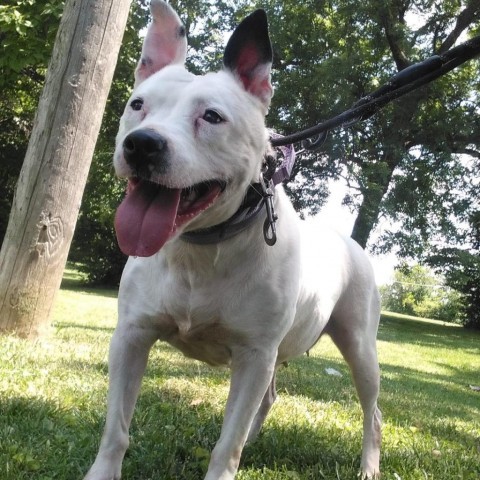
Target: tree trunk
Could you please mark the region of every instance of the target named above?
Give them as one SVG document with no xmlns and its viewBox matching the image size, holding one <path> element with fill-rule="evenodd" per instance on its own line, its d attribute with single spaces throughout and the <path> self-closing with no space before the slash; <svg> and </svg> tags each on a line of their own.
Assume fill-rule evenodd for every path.
<svg viewBox="0 0 480 480">
<path fill-rule="evenodd" d="M 7 230 L 0 254 L 0 332 L 34 338 L 46 329 L 55 295 L 59 287 L 71 242 L 86 181 L 106 101 L 128 16 L 131 0 L 67 0 L 54 47 L 23 167 L 17 185 Z"/>
<path fill-rule="evenodd" d="M 427 91 L 425 87 L 423 90 L 414 92 L 394 104 L 390 122 L 384 128 L 378 143 L 384 152 L 379 163 L 365 163 L 363 167 L 363 181 L 364 187 L 362 191 L 363 198 L 352 232 L 351 237 L 365 249 L 371 233 L 379 219 L 383 199 L 389 188 L 395 170 L 402 162 L 407 152 L 407 145 L 411 142 L 412 136 L 411 128 L 412 120 L 416 115 L 423 99 L 427 97 Z"/>
<path fill-rule="evenodd" d="M 351 237 L 365 250 L 370 234 L 378 222 L 380 211 L 381 203 L 384 196 L 387 191 L 393 174 L 393 169 L 388 176 L 380 183 L 363 191 L 363 199 L 353 226 Z"/>
</svg>

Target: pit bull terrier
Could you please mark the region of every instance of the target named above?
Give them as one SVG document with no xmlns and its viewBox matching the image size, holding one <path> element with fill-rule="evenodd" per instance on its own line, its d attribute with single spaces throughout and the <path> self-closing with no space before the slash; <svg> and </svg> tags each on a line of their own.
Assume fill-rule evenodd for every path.
<svg viewBox="0 0 480 480">
<path fill-rule="evenodd" d="M 230 365 L 231 382 L 221 434 L 212 453 L 205 480 L 234 480 L 243 446 L 257 435 L 275 398 L 275 374 L 281 364 L 309 350 L 325 332 L 332 337 L 350 367 L 363 412 L 363 443 L 360 470 L 364 479 L 378 476 L 382 418 L 377 404 L 379 377 L 376 342 L 380 305 L 372 269 L 363 250 L 350 239 L 300 220 L 280 184 L 272 190 L 265 161 L 273 155 L 264 121 L 273 92 L 270 80 L 272 53 L 265 11 L 255 10 L 234 31 L 226 47 L 221 71 L 196 77 L 184 68 L 187 46 L 185 30 L 176 12 L 162 0 L 151 0 L 152 21 L 145 37 L 141 58 L 135 72 L 135 86 L 121 119 L 114 156 L 115 173 L 129 180 L 127 195 L 117 212 L 115 223 L 120 248 L 129 256 L 119 289 L 119 321 L 111 341 L 109 360 L 109 389 L 106 425 L 96 459 L 85 480 L 119 480 L 123 458 L 129 443 L 129 428 L 150 349 L 158 339 L 172 344 L 187 356 L 215 365 Z"/>
</svg>

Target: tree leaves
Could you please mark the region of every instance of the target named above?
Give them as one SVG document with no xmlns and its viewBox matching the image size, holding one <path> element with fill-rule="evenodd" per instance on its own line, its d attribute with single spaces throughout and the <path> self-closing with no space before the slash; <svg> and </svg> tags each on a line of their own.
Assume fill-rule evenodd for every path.
<svg viewBox="0 0 480 480">
<path fill-rule="evenodd" d="M 366 244 L 379 218 L 391 219 L 397 228 L 384 234 L 373 248 L 384 251 L 396 248 L 402 255 L 427 257 L 432 245 L 471 241 L 471 218 L 480 208 L 477 203 L 480 118 L 479 112 L 480 62 L 475 59 L 431 84 L 389 105 L 373 117 L 348 129 L 330 132 L 322 152 L 306 155 L 296 164 L 293 181 L 287 186 L 296 208 L 305 214 L 316 213 L 328 195 L 328 180 L 343 177 L 352 188 L 344 202 L 359 213 L 353 234 L 362 244 Z M 341 112 L 383 83 L 400 68 L 445 50 L 461 38 L 480 33 L 480 6 L 477 2 L 441 0 L 422 0 L 386 2 L 379 0 L 360 2 L 349 0 L 318 1 L 270 0 L 215 1 L 171 0 L 187 27 L 189 39 L 189 68 L 197 74 L 219 67 L 227 34 L 239 20 L 255 8 L 261 7 L 267 10 L 274 51 L 273 79 L 275 94 L 267 121 L 269 126 L 285 134 L 311 126 Z M 0 6 L 0 80 L 4 94 L 0 102 L 0 202 L 11 199 L 15 177 L 20 165 L 62 7 L 62 3 L 15 0 L 12 5 Z M 147 0 L 134 1 L 97 149 L 76 237 L 86 239 L 95 222 L 106 226 L 123 187 L 116 183 L 112 193 L 113 172 L 109 160 L 120 115 L 132 84 L 132 73 L 140 51 L 139 33 L 148 21 Z M 9 209 L 0 205 L 0 236 Z M 109 242 L 115 244 L 112 229 L 108 234 Z"/>
</svg>

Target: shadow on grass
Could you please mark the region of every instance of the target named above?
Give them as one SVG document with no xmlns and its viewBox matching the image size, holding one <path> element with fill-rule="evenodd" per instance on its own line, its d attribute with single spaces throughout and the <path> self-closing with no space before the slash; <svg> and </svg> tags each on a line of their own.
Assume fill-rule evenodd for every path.
<svg viewBox="0 0 480 480">
<path fill-rule="evenodd" d="M 435 323 L 407 317 L 400 317 L 393 314 L 388 314 L 384 313 L 381 318 L 378 336 L 379 340 L 383 340 L 388 342 L 416 344 L 426 346 L 442 346 L 449 349 L 466 348 L 471 348 L 480 353 L 480 332 L 463 328 L 453 324 L 435 322 Z"/>
<path fill-rule="evenodd" d="M 209 384 L 216 379 L 227 384 L 228 372 L 197 364 L 179 355 L 172 355 L 173 348 L 160 345 L 154 348 L 131 428 L 131 445 L 126 456 L 123 472 L 126 479 L 199 480 L 205 474 L 210 452 L 219 436 L 224 406 L 215 393 L 203 395 L 199 402 L 193 388 L 178 389 L 176 384 L 164 380 L 179 378 Z M 105 405 L 86 401 L 67 406 L 37 398 L 5 398 L 0 395 L 0 465 L 3 471 L 2 480 L 45 479 L 81 479 L 95 457 L 105 416 Z M 345 429 L 345 425 L 334 418 L 327 418 L 323 421 L 294 418 L 297 413 L 288 411 L 289 421 L 285 421 L 274 412 L 257 441 L 247 446 L 242 457 L 241 469 L 255 473 L 257 479 L 354 479 L 359 466 L 361 442 L 361 428 Z M 455 406 L 441 399 L 435 382 L 449 379 L 445 376 L 413 375 L 409 369 L 387 366 L 381 400 L 386 422 L 393 424 L 411 425 L 440 439 L 453 437 L 469 451 L 475 444 L 475 436 L 458 431 L 453 422 L 434 422 L 439 416 L 458 417 L 468 421 L 470 413 L 464 409 L 478 398 L 465 392 L 455 391 Z M 328 402 L 336 402 L 358 421 L 359 410 L 346 365 L 341 361 L 302 357 L 280 371 L 278 377 L 279 395 L 308 397 L 328 408 Z M 85 368 L 100 370 L 106 375 L 106 363 L 91 364 L 86 361 L 72 364 L 72 372 L 83 372 Z M 406 450 L 394 449 L 389 452 L 389 464 L 393 459 L 409 468 Z M 344 373 L 343 377 L 330 377 L 323 372 L 326 365 Z M 414 456 L 421 459 L 425 453 L 419 449 Z M 394 479 L 392 470 L 382 478 Z M 440 479 L 455 478 L 447 475 L 434 477 Z"/>
<path fill-rule="evenodd" d="M 434 423 L 441 418 L 446 426 L 450 422 L 478 422 L 480 395 L 468 386 L 478 383 L 478 370 L 472 365 L 470 369 L 460 369 L 441 363 L 441 367 L 449 369 L 452 374 L 445 374 L 419 371 L 411 368 L 380 363 L 381 372 L 380 407 L 386 412 L 385 420 L 393 424 L 416 425 Z M 290 363 L 286 369 L 280 370 L 277 379 L 277 387 L 280 392 L 285 391 L 290 395 L 307 396 L 315 401 L 325 402 L 334 401 L 350 407 L 358 400 L 347 364 L 341 359 L 323 359 L 319 357 L 302 357 Z M 333 368 L 342 374 L 342 377 L 326 375 L 326 367 Z M 473 434 L 464 438 L 470 442 L 474 440 Z"/>
<path fill-rule="evenodd" d="M 0 430 L 2 438 L 0 442 L 0 468 L 2 480 L 62 479 L 81 479 L 87 468 L 87 459 L 93 455 L 92 439 L 98 432 L 103 421 L 102 417 L 92 411 L 81 411 L 77 408 L 66 409 L 56 403 L 36 398 L 5 398 L 0 396 Z"/>
<path fill-rule="evenodd" d="M 35 398 L 4 399 L 0 398 L 0 432 L 7 433 L 0 445 L 0 464 L 2 468 L 2 480 L 52 479 L 63 480 L 81 479 L 95 458 L 104 421 L 104 411 L 95 409 L 89 404 L 67 407 Z M 190 393 L 182 394 L 167 385 L 154 388 L 147 386 L 141 392 L 130 431 L 131 443 L 124 462 L 123 478 L 129 479 L 184 480 L 197 480 L 204 477 L 208 465 L 209 455 L 219 437 L 224 407 L 219 408 L 217 403 L 211 404 L 207 398 L 199 404 Z M 247 447 L 242 462 L 242 468 L 275 470 L 280 465 L 289 470 L 299 471 L 322 469 L 332 474 L 339 465 L 358 462 L 358 454 L 351 459 L 339 453 L 337 440 L 332 439 L 331 432 L 319 432 L 319 427 L 311 429 L 304 426 L 285 428 L 269 426 L 256 442 Z M 275 478 L 292 478 L 286 474 Z M 354 448 L 359 448 L 360 442 L 358 438 Z M 185 370 L 183 376 L 188 376 L 189 371 Z M 317 476 L 301 478 L 323 478 Z"/>
<path fill-rule="evenodd" d="M 118 298 L 118 290 L 110 287 L 95 287 L 80 283 L 76 282 L 71 282 L 63 280 L 62 279 L 61 290 L 64 290 L 73 292 L 82 293 L 94 296 L 101 296 L 111 298 Z"/>
<path fill-rule="evenodd" d="M 77 324 L 72 322 L 61 322 L 57 321 L 54 326 L 58 329 L 62 329 L 66 330 L 73 329 L 77 329 L 91 331 L 105 332 L 113 334 L 114 327 L 101 327 L 90 325 L 81 324 Z"/>
<path fill-rule="evenodd" d="M 104 406 L 96 411 L 90 403 L 66 407 L 40 398 L 14 398 L 8 399 L 0 397 L 0 479 L 5 480 L 81 480 L 94 460 L 98 448 L 105 417 Z M 139 399 L 130 431 L 131 435 L 131 445 L 126 454 L 122 478 L 130 479 L 183 480 L 197 480 L 203 477 L 211 450 L 220 432 L 221 414 L 216 414 L 206 405 L 189 405 L 187 397 L 165 388 L 160 388 L 155 393 L 146 388 Z"/>
</svg>

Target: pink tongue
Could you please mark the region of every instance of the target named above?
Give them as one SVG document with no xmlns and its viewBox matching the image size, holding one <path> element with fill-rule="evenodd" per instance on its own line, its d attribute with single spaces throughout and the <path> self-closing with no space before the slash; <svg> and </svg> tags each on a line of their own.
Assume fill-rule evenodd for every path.
<svg viewBox="0 0 480 480">
<path fill-rule="evenodd" d="M 129 184 L 129 192 L 117 210 L 115 220 L 115 227 L 118 241 L 121 251 L 130 256 L 148 257 L 159 251 L 166 242 L 175 232 L 175 220 L 182 190 L 176 189 L 170 189 L 145 181 L 140 181 L 138 184 Z"/>
</svg>

